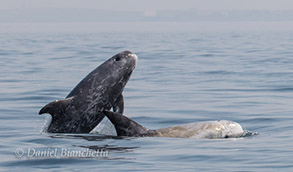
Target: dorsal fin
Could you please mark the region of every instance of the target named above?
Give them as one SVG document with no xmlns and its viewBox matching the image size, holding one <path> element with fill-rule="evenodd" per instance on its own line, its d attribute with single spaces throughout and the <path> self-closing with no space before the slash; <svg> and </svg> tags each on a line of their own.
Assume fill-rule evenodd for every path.
<svg viewBox="0 0 293 172">
<path fill-rule="evenodd" d="M 105 114 L 113 124 L 114 125 L 118 136 L 142 136 L 148 132 L 148 129 L 147 129 L 134 121 L 119 113 L 108 111 L 104 111 Z"/>
<path fill-rule="evenodd" d="M 69 97 L 71 98 L 67 98 L 62 100 L 56 100 L 50 103 L 49 103 L 42 108 L 39 112 L 39 115 L 46 113 L 48 113 L 52 115 L 52 117 L 56 117 L 59 113 L 60 114 L 64 113 L 65 110 L 68 105 L 71 104 L 72 100 L 73 97 Z"/>
</svg>

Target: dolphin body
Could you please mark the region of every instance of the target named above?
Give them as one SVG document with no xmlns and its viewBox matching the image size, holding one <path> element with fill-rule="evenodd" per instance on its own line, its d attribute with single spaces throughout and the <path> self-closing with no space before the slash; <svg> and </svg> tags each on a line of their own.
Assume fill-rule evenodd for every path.
<svg viewBox="0 0 293 172">
<path fill-rule="evenodd" d="M 46 132 L 55 133 L 88 133 L 98 125 L 104 117 L 104 113 L 102 111 L 112 109 L 116 112 L 123 113 L 124 107 L 124 101 L 122 92 L 132 73 L 135 68 L 138 57 L 130 51 L 123 51 L 109 59 L 91 72 L 71 91 L 65 99 L 54 101 L 44 106 L 39 112 L 39 114 L 49 113 L 52 117 L 52 120 Z"/>
<path fill-rule="evenodd" d="M 108 111 L 104 111 L 105 114 L 114 125 L 118 136 L 142 137 L 169 137 L 186 138 L 209 139 L 233 138 L 242 137 L 245 133 L 240 124 L 236 123 L 237 122 L 223 120 L 217 121 L 207 121 L 192 123 L 166 128 L 154 130 L 148 129 L 142 126 L 136 122 L 123 115 L 120 113 Z"/>
</svg>

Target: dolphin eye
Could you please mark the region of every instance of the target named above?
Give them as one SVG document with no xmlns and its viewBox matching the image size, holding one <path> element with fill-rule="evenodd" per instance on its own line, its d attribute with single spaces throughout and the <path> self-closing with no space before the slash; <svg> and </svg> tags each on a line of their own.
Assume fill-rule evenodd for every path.
<svg viewBox="0 0 293 172">
<path fill-rule="evenodd" d="M 117 57 L 113 60 L 116 61 L 120 61 L 120 57 Z"/>
</svg>

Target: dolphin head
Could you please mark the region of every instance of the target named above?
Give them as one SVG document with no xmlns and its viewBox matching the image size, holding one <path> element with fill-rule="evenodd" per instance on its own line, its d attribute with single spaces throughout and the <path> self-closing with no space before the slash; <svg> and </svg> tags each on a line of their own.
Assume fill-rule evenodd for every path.
<svg viewBox="0 0 293 172">
<path fill-rule="evenodd" d="M 106 76 L 105 77 L 104 83 L 113 83 L 108 85 L 112 85 L 115 83 L 119 84 L 124 87 L 128 80 L 129 80 L 130 76 L 135 68 L 138 58 L 135 54 L 130 51 L 123 51 L 107 60 L 106 62 L 101 65 L 101 72 L 103 72 L 102 76 Z"/>
<path fill-rule="evenodd" d="M 109 109 L 111 105 L 113 105 L 121 94 L 129 79 L 132 73 L 135 68 L 138 58 L 135 54 L 130 51 L 122 51 L 107 60 L 102 64 L 90 73 L 72 90 L 66 98 L 73 97 L 80 97 L 77 99 L 82 100 L 82 105 L 84 100 L 87 100 L 87 102 L 91 102 L 101 107 L 105 106 L 100 104 L 96 101 L 104 102 L 108 102 L 106 107 L 99 110 Z M 106 99 L 102 101 L 100 101 L 101 99 Z"/>
<path fill-rule="evenodd" d="M 122 93 L 124 88 L 129 80 L 132 73 L 135 68 L 138 58 L 135 54 L 130 51 L 124 51 L 117 54 L 106 61 L 99 67 L 99 76 L 103 76 L 103 79 L 99 82 L 101 82 L 100 85 L 103 85 L 104 88 L 106 88 L 105 95 L 113 95 L 110 97 L 110 102 L 114 102 L 117 100 L 111 100 L 111 97 L 113 97 L 113 98 L 118 96 Z"/>
<path fill-rule="evenodd" d="M 221 123 L 223 127 L 222 134 L 222 138 L 230 138 L 241 137 L 244 133 L 244 131 L 242 127 L 239 123 L 233 121 L 221 120 L 218 122 Z"/>
</svg>

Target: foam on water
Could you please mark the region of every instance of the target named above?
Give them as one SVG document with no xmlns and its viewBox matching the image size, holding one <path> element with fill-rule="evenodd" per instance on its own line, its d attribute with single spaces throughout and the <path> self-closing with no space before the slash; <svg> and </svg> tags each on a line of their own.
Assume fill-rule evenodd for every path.
<svg viewBox="0 0 293 172">
<path fill-rule="evenodd" d="M 45 121 L 42 127 L 41 131 L 42 133 L 46 133 L 50 124 L 52 120 L 52 116 L 48 114 L 44 115 L 46 116 L 45 119 Z"/>
</svg>

